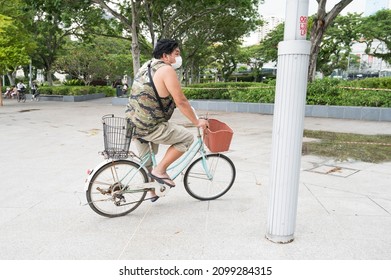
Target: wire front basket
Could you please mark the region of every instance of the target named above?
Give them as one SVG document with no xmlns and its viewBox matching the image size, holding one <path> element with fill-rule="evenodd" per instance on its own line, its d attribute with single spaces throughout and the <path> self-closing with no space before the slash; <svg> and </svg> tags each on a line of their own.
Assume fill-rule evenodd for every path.
<svg viewBox="0 0 391 280">
<path fill-rule="evenodd" d="M 104 143 L 105 149 L 102 154 L 107 158 L 127 158 L 129 153 L 129 148 L 131 141 L 133 133 L 134 126 L 131 124 L 129 119 L 117 117 L 116 118 L 113 114 L 102 116 Z"/>
</svg>

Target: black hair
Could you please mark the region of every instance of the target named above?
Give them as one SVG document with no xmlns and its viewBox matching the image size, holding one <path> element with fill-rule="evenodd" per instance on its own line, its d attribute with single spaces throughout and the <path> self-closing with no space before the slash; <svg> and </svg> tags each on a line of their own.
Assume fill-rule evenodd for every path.
<svg viewBox="0 0 391 280">
<path fill-rule="evenodd" d="M 163 54 L 169 54 L 173 52 L 179 45 L 175 40 L 169 39 L 160 39 L 162 40 L 158 40 L 154 49 L 153 53 L 153 57 L 157 59 L 158 59 L 162 58 Z"/>
</svg>

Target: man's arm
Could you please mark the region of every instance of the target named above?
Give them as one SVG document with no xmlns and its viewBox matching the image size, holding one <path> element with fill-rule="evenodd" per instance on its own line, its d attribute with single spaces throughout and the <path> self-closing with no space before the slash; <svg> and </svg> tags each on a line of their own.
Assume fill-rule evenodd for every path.
<svg viewBox="0 0 391 280">
<path fill-rule="evenodd" d="M 185 117 L 187 117 L 192 123 L 198 127 L 205 128 L 207 125 L 207 121 L 202 119 L 197 119 L 197 118 L 188 100 L 184 94 L 182 90 L 175 71 L 172 67 L 167 67 L 165 74 L 163 78 L 163 81 L 168 91 L 172 96 L 177 107 Z"/>
</svg>

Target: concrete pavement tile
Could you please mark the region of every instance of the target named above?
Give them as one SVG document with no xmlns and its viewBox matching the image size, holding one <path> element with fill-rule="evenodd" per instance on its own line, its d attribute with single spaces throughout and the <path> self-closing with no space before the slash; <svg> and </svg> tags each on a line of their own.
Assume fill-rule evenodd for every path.
<svg viewBox="0 0 391 280">
<path fill-rule="evenodd" d="M 342 199 L 346 197 L 355 198 L 361 198 L 365 196 L 365 194 L 356 193 L 352 191 L 343 189 L 340 189 L 335 187 L 331 187 L 319 185 L 317 185 L 305 183 L 305 186 L 316 198 L 321 197 L 333 197 L 337 199 Z"/>
<path fill-rule="evenodd" d="M 0 207 L 0 228 L 1 228 L 8 223 L 12 222 L 12 221 L 18 217 L 18 216 L 23 215 L 23 213 L 29 210 L 28 208 L 24 208 L 20 207 L 21 208 L 5 207 Z"/>
<path fill-rule="evenodd" d="M 151 260 L 195 260 L 204 258 L 205 240 L 205 234 L 192 234 L 181 232 L 169 236 L 156 234 L 151 236 L 139 235 L 135 235 L 120 255 L 119 259 Z"/>
<path fill-rule="evenodd" d="M 365 240 L 367 239 L 376 240 L 390 240 L 388 248 L 391 248 L 391 237 L 389 233 L 389 229 L 391 225 L 391 219 L 390 215 L 386 216 L 371 216 L 339 216 L 336 221 L 341 229 L 341 238 L 349 239 L 350 238 Z M 389 253 L 391 254 L 391 249 Z"/>
<path fill-rule="evenodd" d="M 54 244 L 60 242 L 58 234 L 53 232 L 48 233 L 44 231 L 39 230 L 29 231 L 18 231 L 13 233 L 5 234 L 3 230 L 0 230 L 0 260 L 35 260 L 40 259 L 40 255 L 44 250 L 44 246 Z M 57 257 L 52 259 L 57 259 L 58 255 Z"/>
<path fill-rule="evenodd" d="M 375 164 L 366 169 L 368 172 L 372 172 L 376 174 L 379 173 L 379 175 L 386 174 L 390 175 L 391 173 L 391 162 L 384 162 L 386 163 L 376 164 Z"/>
<path fill-rule="evenodd" d="M 210 232 L 206 238 L 204 254 L 202 259 L 221 260 L 256 260 L 261 259 L 265 260 L 270 259 L 279 259 L 284 251 L 280 244 L 276 244 L 269 241 L 265 238 L 265 227 L 256 225 L 255 231 L 258 233 L 255 235 L 247 235 L 242 234 L 238 235 L 233 235 L 228 233 L 223 235 Z"/>
<path fill-rule="evenodd" d="M 124 217 L 112 219 L 99 216 L 86 206 L 80 206 L 85 202 L 84 183 L 86 168 L 92 168 L 103 159 L 98 153 L 103 147 L 101 116 L 110 113 L 122 116 L 125 110 L 124 106 L 112 106 L 107 100 L 74 103 L 40 102 L 33 104 L 14 104 L 2 107 L 0 129 L 7 129 L 7 138 L 0 137 L 0 143 L 3 148 L 2 161 L 7 163 L 0 174 L 0 185 L 3 195 L 0 199 L 0 258 L 8 256 L 12 259 L 367 259 L 389 259 L 390 201 L 391 163 L 373 164 L 354 162 L 337 163 L 331 159 L 308 155 L 302 157 L 297 218 L 294 242 L 284 245 L 272 243 L 265 238 L 268 200 L 272 125 L 272 116 L 224 112 L 212 113 L 214 117 L 228 123 L 235 130 L 231 149 L 227 154 L 234 162 L 237 169 L 236 183 L 225 196 L 216 201 L 202 202 L 194 199 L 185 192 L 180 177 L 175 180 L 177 187 L 155 203 L 145 202 L 132 213 Z M 368 122 L 306 118 L 304 127 L 344 132 L 385 133 L 390 127 L 389 123 Z M 343 167 L 361 169 L 347 178 L 312 173 L 305 170 L 322 164 L 335 164 Z M 188 122 L 176 111 L 172 121 L 179 123 Z M 22 113 L 20 109 L 40 109 Z M 157 160 L 165 153 L 163 146 Z M 20 204 L 15 210 L 15 201 Z M 26 134 L 30 141 L 24 141 Z"/>
<path fill-rule="evenodd" d="M 129 235 L 122 233 L 103 233 L 98 231 L 94 233 L 74 234 L 68 232 L 55 236 L 56 240 L 46 244 L 42 247 L 42 251 L 33 259 L 52 260 L 115 260 L 119 258 L 122 252 L 129 242 Z"/>
<path fill-rule="evenodd" d="M 382 216 L 389 214 L 367 197 L 349 197 L 339 198 L 333 197 L 319 196 L 318 198 L 321 203 L 332 215 L 355 216 Z"/>
<path fill-rule="evenodd" d="M 19 238 L 16 235 L 21 232 L 33 232 L 37 231 L 60 232 L 66 230 L 74 223 L 75 218 L 79 212 L 77 209 L 67 209 L 67 211 L 56 211 L 59 209 L 43 209 L 33 208 L 16 217 L 11 221 L 3 225 L 1 231 L 3 235 L 7 235 L 14 240 Z"/>
<path fill-rule="evenodd" d="M 390 199 L 376 198 L 370 197 L 372 200 L 387 212 L 391 215 L 391 201 Z"/>
</svg>

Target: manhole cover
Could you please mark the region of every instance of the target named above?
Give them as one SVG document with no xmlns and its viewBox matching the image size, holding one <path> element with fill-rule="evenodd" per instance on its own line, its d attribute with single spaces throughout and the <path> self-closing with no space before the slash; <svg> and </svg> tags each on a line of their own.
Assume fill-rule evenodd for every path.
<svg viewBox="0 0 391 280">
<path fill-rule="evenodd" d="M 347 177 L 352 175 L 353 174 L 358 172 L 360 170 L 348 168 L 336 166 L 326 165 L 323 165 L 307 170 L 308 171 L 316 173 L 324 174 L 342 177 Z"/>
</svg>

